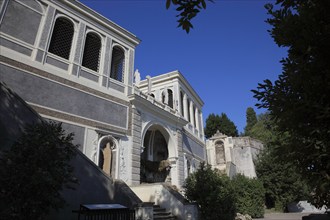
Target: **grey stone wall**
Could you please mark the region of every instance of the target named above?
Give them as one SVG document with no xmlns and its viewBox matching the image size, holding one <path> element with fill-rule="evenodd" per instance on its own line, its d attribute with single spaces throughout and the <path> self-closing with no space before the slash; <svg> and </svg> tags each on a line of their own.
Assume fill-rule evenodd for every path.
<svg viewBox="0 0 330 220">
<path fill-rule="evenodd" d="M 132 155 L 132 185 L 136 185 L 140 184 L 140 165 L 141 145 L 142 142 L 141 137 L 141 131 L 142 127 L 141 116 L 140 112 L 136 109 L 132 107 L 132 115 L 133 113 L 132 122 L 132 136 L 133 140 Z"/>
<path fill-rule="evenodd" d="M 39 105 L 58 110 L 82 117 L 88 118 L 105 123 L 127 129 L 128 111 L 128 106 L 105 100 L 97 97 L 49 80 L 44 79 L 28 73 L 3 65 L 1 65 L 1 76 L 0 80 L 5 82 L 12 88 L 25 100 Z"/>
<path fill-rule="evenodd" d="M 67 204 L 61 209 L 57 211 L 54 210 L 45 218 L 49 220 L 66 219 L 77 219 L 77 214 L 73 213 L 72 210 L 78 210 L 80 205 L 80 204 L 117 203 L 132 208 L 142 202 L 124 182 L 114 180 L 108 176 L 101 170 L 89 159 L 79 151 L 77 151 L 77 156 L 70 162 L 74 168 L 74 174 L 80 183 L 75 186 L 75 190 L 65 189 L 60 192 Z M 5 146 L 2 138 L 0 138 L 0 152 L 7 146 L 11 146 L 9 140 L 15 140 L 20 136 L 22 129 L 27 125 L 36 122 L 42 118 L 26 103 L 6 86 L 0 82 L 0 108 L 1 112 L 0 117 L 0 135 L 5 134 L 9 136 L 6 141 Z"/>
<path fill-rule="evenodd" d="M 182 132 L 181 130 L 177 130 L 178 150 L 178 166 L 179 184 L 182 186 L 184 182 L 184 164 L 183 147 Z"/>
<path fill-rule="evenodd" d="M 201 144 L 194 140 L 185 133 L 182 134 L 183 144 L 183 148 L 189 152 L 194 153 L 192 154 L 196 155 L 200 158 L 204 158 L 205 153 L 205 149 Z"/>
<path fill-rule="evenodd" d="M 30 6 L 34 7 L 39 13 L 17 2 L 12 0 L 13 1 L 9 1 L 7 8 L 0 27 L 0 31 L 31 45 L 34 45 L 38 31 L 42 16 L 42 11 L 40 7 L 37 3 L 33 4 L 34 1 L 23 1 L 26 2 L 30 2 Z"/>
<path fill-rule="evenodd" d="M 61 122 L 54 120 L 46 119 L 44 120 L 54 121 L 62 124 L 62 128 L 64 129 L 66 134 L 68 134 L 73 133 L 74 135 L 72 143 L 76 145 L 78 145 L 78 149 L 83 152 L 84 141 L 85 133 L 85 128 L 80 126 L 75 125 L 67 123 Z"/>
</svg>

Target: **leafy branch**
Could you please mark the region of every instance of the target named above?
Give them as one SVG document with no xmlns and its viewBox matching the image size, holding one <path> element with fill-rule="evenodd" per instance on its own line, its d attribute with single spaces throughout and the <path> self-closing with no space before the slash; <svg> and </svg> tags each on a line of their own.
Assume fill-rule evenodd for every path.
<svg viewBox="0 0 330 220">
<path fill-rule="evenodd" d="M 211 0 L 166 0 L 166 9 L 169 9 L 172 3 L 176 7 L 176 11 L 180 12 L 179 13 L 179 14 L 175 16 L 179 18 L 180 19 L 176 21 L 180 24 L 178 24 L 178 27 L 180 27 L 188 33 L 189 33 L 191 27 L 192 29 L 193 27 L 191 21 L 202 9 L 206 9 L 206 1 L 212 2 L 213 3 L 215 1 Z"/>
</svg>

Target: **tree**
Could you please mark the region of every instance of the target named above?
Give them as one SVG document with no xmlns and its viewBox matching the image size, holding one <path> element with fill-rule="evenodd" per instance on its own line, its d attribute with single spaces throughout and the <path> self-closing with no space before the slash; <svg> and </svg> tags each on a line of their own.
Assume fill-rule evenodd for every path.
<svg viewBox="0 0 330 220">
<path fill-rule="evenodd" d="M 236 211 L 235 206 L 235 198 L 234 191 L 232 185 L 228 176 L 224 174 L 220 174 L 217 170 L 212 170 L 210 165 L 206 165 L 202 163 L 199 169 L 194 173 L 188 176 L 185 183 L 184 187 L 185 191 L 185 195 L 190 202 L 197 202 L 200 208 L 200 219 L 207 220 L 220 220 L 218 219 L 229 220 L 234 219 Z"/>
<path fill-rule="evenodd" d="M 259 180 L 261 180 L 265 189 L 265 203 L 268 208 L 274 208 L 279 211 L 284 211 L 286 207 L 289 203 L 309 198 L 310 191 L 302 177 L 296 170 L 295 164 L 291 161 L 282 160 L 276 152 L 277 149 L 286 146 L 286 142 L 288 138 L 288 133 L 283 134 L 277 131 L 277 127 L 276 125 L 269 115 L 269 113 L 258 115 L 258 122 L 251 128 L 250 133 L 251 137 L 261 140 L 264 144 L 264 149 L 258 156 L 255 162 L 256 166 L 256 172 Z"/>
<path fill-rule="evenodd" d="M 248 107 L 246 111 L 246 123 L 247 123 L 245 128 L 244 129 L 245 136 L 249 136 L 249 133 L 251 129 L 257 122 L 257 118 L 256 113 L 252 107 Z"/>
<path fill-rule="evenodd" d="M 238 213 L 247 214 L 254 218 L 259 218 L 263 217 L 264 213 L 264 197 L 265 193 L 263 185 L 260 180 L 255 178 L 251 179 L 241 174 L 237 174 L 231 181 L 234 189 L 236 200 L 235 205 Z"/>
<path fill-rule="evenodd" d="M 182 29 L 189 33 L 191 27 L 192 29 L 193 27 L 191 21 L 202 9 L 206 9 L 206 4 L 206 0 L 166 0 L 166 8 L 169 9 L 171 4 L 171 3 L 176 6 L 176 11 L 181 12 L 175 17 L 181 17 L 176 21 L 179 23 L 178 27 L 182 27 Z M 207 1 L 212 2 L 214 1 L 212 0 L 207 0 Z"/>
<path fill-rule="evenodd" d="M 77 181 L 73 175 L 73 168 L 69 163 L 76 153 L 76 146 L 72 144 L 73 134 L 66 135 L 60 124 L 53 123 L 41 122 L 41 123 L 29 126 L 17 142 L 12 146 L 10 150 L 3 152 L 0 156 L 0 216 L 4 219 L 45 219 L 45 215 L 52 209 L 60 209 L 64 204 L 64 200 L 59 193 L 64 188 L 72 188 Z"/>
<path fill-rule="evenodd" d="M 262 108 L 267 108 L 279 131 L 283 133 L 289 133 L 287 144 L 279 146 L 277 153 L 281 156 L 279 157 L 297 164 L 300 172 L 314 190 L 314 195 L 312 203 L 318 207 L 324 205 L 330 206 L 330 83 L 330 40 L 330 18 L 329 14 L 330 6 L 330 1 L 322 0 L 277 0 L 275 8 L 272 4 L 265 5 L 271 18 L 266 21 L 273 27 L 270 31 L 271 35 L 279 46 L 288 48 L 288 56 L 281 60 L 283 71 L 273 84 L 269 79 L 258 85 L 258 89 L 253 91 L 259 101 L 258 106 Z"/>
<path fill-rule="evenodd" d="M 212 137 L 217 131 L 218 130 L 222 133 L 229 136 L 238 136 L 238 133 L 237 128 L 233 122 L 229 119 L 225 113 L 221 113 L 221 115 L 216 115 L 213 113 L 212 113 L 207 117 L 206 122 L 206 126 L 204 131 L 207 138 Z"/>
</svg>

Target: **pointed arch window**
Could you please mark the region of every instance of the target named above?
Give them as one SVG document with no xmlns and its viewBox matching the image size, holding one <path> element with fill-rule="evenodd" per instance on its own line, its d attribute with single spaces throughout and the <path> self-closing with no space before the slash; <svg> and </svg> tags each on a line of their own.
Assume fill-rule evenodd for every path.
<svg viewBox="0 0 330 220">
<path fill-rule="evenodd" d="M 52 35 L 48 51 L 56 55 L 65 59 L 69 59 L 72 43 L 74 32 L 74 26 L 72 22 L 70 20 L 63 17 L 60 17 L 56 19 L 52 34 Z"/>
<path fill-rule="evenodd" d="M 123 49 L 118 46 L 114 46 L 113 49 L 112 54 L 111 67 L 110 78 L 114 79 L 118 81 L 123 82 L 124 76 L 125 58 L 125 54 L 123 50 Z"/>
<path fill-rule="evenodd" d="M 86 36 L 84 51 L 83 55 L 82 66 L 83 66 L 90 69 L 95 71 L 98 72 L 100 60 L 101 43 L 101 39 L 97 34 L 93 33 L 88 33 Z"/>
</svg>

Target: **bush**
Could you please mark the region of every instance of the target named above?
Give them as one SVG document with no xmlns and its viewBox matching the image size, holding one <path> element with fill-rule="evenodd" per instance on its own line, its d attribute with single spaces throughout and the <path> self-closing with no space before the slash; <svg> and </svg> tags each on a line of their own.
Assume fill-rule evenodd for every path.
<svg viewBox="0 0 330 220">
<path fill-rule="evenodd" d="M 52 123 L 43 122 L 27 127 L 20 138 L 11 148 L 11 149 L 0 154 L 0 216 L 4 219 L 44 219 L 46 214 L 52 209 L 60 209 L 64 204 L 64 200 L 59 193 L 64 187 L 69 188 L 73 188 L 73 184 L 77 183 L 76 179 L 72 176 L 73 168 L 68 162 L 76 155 L 76 146 L 72 144 L 73 134 L 66 135 L 60 124 Z"/>
<path fill-rule="evenodd" d="M 207 220 L 229 220 L 233 219 L 236 213 L 235 206 L 235 199 L 233 189 L 230 183 L 230 179 L 225 175 L 221 175 L 217 170 L 212 170 L 210 165 L 205 165 L 203 162 L 200 167 L 196 172 L 192 174 L 187 178 L 184 186 L 185 190 L 185 194 L 187 198 L 190 202 L 197 202 L 199 206 L 200 210 L 200 219 Z"/>
<path fill-rule="evenodd" d="M 237 212 L 244 214 L 248 214 L 254 218 L 258 218 L 263 217 L 264 213 L 264 205 L 265 191 L 263 185 L 261 181 L 257 179 L 251 179 L 244 176 L 238 173 L 232 180 L 233 187 L 235 192 L 236 202 L 236 206 Z"/>
</svg>

